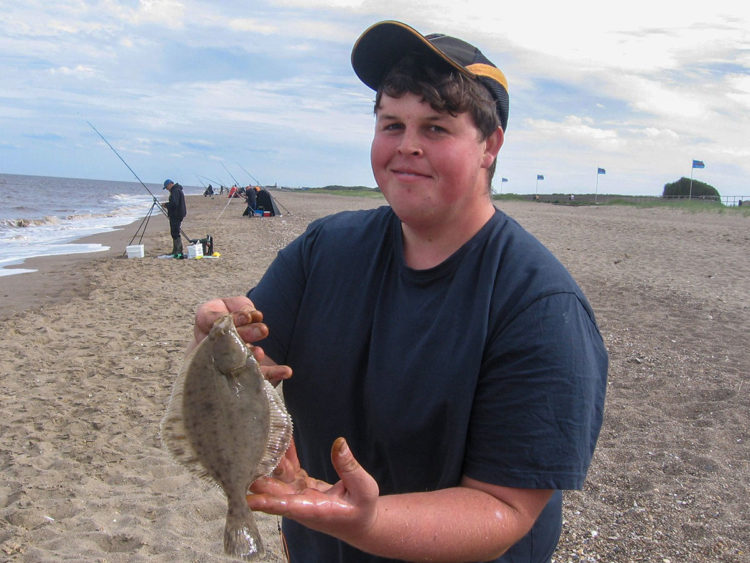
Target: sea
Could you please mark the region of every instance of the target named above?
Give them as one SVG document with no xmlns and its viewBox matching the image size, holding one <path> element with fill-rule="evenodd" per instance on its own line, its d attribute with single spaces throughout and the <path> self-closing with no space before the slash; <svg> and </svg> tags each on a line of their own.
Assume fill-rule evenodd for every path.
<svg viewBox="0 0 750 563">
<path fill-rule="evenodd" d="M 0 277 L 35 271 L 21 267 L 29 258 L 46 256 L 107 251 L 108 247 L 97 244 L 87 244 L 75 242 L 80 238 L 115 230 L 145 217 L 150 211 L 155 198 L 159 201 L 165 201 L 167 197 L 160 184 L 84 179 L 5 174 L 0 174 Z M 204 187 L 184 185 L 185 195 L 201 195 Z M 161 213 L 157 208 L 153 213 Z"/>
</svg>

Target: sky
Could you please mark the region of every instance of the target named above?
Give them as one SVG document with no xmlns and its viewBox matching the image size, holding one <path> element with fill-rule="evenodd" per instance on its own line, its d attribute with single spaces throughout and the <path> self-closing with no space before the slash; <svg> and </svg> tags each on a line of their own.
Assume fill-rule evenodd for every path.
<svg viewBox="0 0 750 563">
<path fill-rule="evenodd" d="M 599 1 L 537 2 L 342 0 L 126 0 L 0 0 L 0 173 L 133 181 L 133 174 L 88 124 L 93 124 L 143 182 L 160 182 L 169 177 L 186 185 L 249 183 L 295 187 L 338 185 L 375 186 L 368 155 L 374 125 L 373 92 L 358 80 L 350 65 L 351 47 L 370 24 L 387 19 L 401 20 L 423 33 L 442 32 L 474 43 L 508 77 L 510 96 L 509 122 L 493 185 L 495 192 L 661 195 L 664 184 L 688 176 L 713 185 L 723 196 L 750 195 L 750 4 L 733 0 L 603 2 Z M 692 169 L 693 159 L 704 161 L 704 169 Z"/>
</svg>

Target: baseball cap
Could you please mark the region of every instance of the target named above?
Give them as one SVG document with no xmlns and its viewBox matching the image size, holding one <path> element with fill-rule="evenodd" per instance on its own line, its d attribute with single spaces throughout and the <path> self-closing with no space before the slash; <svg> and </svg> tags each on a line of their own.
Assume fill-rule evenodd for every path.
<svg viewBox="0 0 750 563">
<path fill-rule="evenodd" d="M 362 82 L 376 91 L 390 69 L 406 54 L 417 53 L 434 58 L 436 62 L 444 63 L 468 77 L 479 81 L 488 89 L 496 103 L 496 108 L 503 131 L 506 131 L 509 108 L 509 100 L 507 79 L 501 71 L 474 46 L 462 40 L 442 34 L 432 34 L 424 36 L 406 24 L 396 21 L 383 21 L 373 25 L 363 32 L 354 45 L 351 56 L 352 65 L 355 72 Z"/>
<path fill-rule="evenodd" d="M 173 184 L 174 182 L 170 179 L 166 179 L 163 184 L 163 189 L 166 189 L 169 184 Z"/>
</svg>

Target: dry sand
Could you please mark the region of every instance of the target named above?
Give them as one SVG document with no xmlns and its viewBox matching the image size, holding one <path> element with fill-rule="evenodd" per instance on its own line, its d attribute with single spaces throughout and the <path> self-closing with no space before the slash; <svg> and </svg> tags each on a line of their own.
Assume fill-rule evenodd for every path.
<svg viewBox="0 0 750 563">
<path fill-rule="evenodd" d="M 243 293 L 258 280 L 278 250 L 300 234 L 310 220 L 335 211 L 381 205 L 382 199 L 281 192 L 276 199 L 290 212 L 276 218 L 241 218 L 242 202 L 227 199 L 191 197 L 184 231 L 195 239 L 212 233 L 220 259 L 170 260 L 156 258 L 172 247 L 164 217 L 153 217 L 145 235 L 146 259 L 120 257 L 138 225 L 95 238 L 113 245 L 109 252 L 29 261 L 40 272 L 0 278 L 0 320 L 2 324 L 0 418 L 0 559 L 24 561 L 82 560 L 91 561 L 220 561 L 225 504 L 219 491 L 200 482 L 169 459 L 158 440 L 158 425 L 189 339 L 195 307 L 208 298 Z M 584 491 L 566 493 L 565 528 L 555 561 L 750 562 L 750 381 L 750 259 L 750 219 L 734 213 L 687 213 L 675 210 L 616 207 L 569 207 L 517 202 L 501 207 L 544 242 L 572 272 L 593 304 L 610 354 L 610 378 L 604 427 Z M 272 562 L 280 560 L 276 517 L 262 517 L 262 527 Z"/>
</svg>

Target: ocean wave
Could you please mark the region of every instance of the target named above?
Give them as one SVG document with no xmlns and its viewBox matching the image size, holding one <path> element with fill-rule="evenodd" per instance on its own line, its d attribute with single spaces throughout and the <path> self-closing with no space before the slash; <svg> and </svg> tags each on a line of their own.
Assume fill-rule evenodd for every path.
<svg viewBox="0 0 750 563">
<path fill-rule="evenodd" d="M 36 227 L 50 225 L 58 225 L 60 222 L 60 218 L 56 216 L 47 216 L 43 218 L 32 219 L 28 218 L 6 219 L 0 219 L 0 227 L 20 228 Z"/>
<path fill-rule="evenodd" d="M 47 227 L 54 226 L 61 227 L 65 225 L 95 222 L 99 219 L 113 219 L 122 218 L 128 222 L 145 215 L 148 211 L 148 203 L 127 197 L 122 199 L 122 205 L 116 208 L 92 213 L 80 213 L 70 214 L 63 217 L 51 215 L 40 218 L 30 218 L 24 217 L 0 219 L 0 229 L 20 229 L 36 227 Z"/>
<path fill-rule="evenodd" d="M 141 202 L 151 202 L 152 200 L 151 196 L 144 193 L 143 194 L 121 193 L 116 193 L 111 196 L 113 200 L 128 202 L 136 203 Z"/>
</svg>

